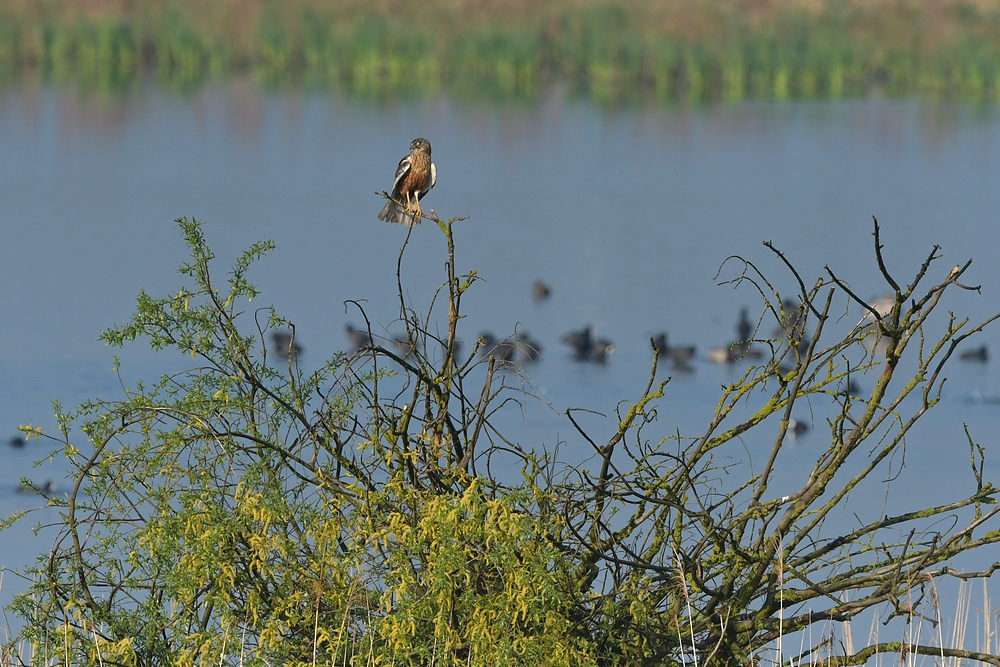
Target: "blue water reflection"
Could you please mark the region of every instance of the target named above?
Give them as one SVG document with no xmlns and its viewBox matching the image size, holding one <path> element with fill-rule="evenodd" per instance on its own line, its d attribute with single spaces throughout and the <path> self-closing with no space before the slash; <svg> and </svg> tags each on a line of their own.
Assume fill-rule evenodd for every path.
<svg viewBox="0 0 1000 667">
<path fill-rule="evenodd" d="M 221 274 L 250 242 L 271 237 L 279 248 L 252 272 L 268 303 L 295 323 L 307 367 L 348 344 L 343 327 L 362 318 L 345 300 L 360 300 L 380 332 L 399 333 L 395 264 L 407 230 L 375 220 L 382 202 L 372 191 L 389 189 L 397 161 L 415 136 L 430 138 L 440 181 L 422 204 L 442 216 L 470 216 L 457 229 L 459 272 L 476 269 L 483 278 L 467 297 L 463 336 L 469 346 L 483 330 L 502 336 L 524 329 L 543 345 L 543 358 L 528 368 L 532 389 L 545 400 L 508 415 L 504 425 L 519 443 L 560 448 L 561 455 L 579 460 L 590 454 L 562 413 L 573 405 L 612 414 L 619 400 L 638 397 L 649 373 L 649 337 L 665 329 L 677 343 L 696 343 L 702 352 L 690 373 L 676 373 L 659 414 L 663 433 L 700 434 L 718 399 L 719 387 L 738 378 L 739 368 L 708 364 L 703 351 L 731 340 L 740 307 L 761 311 L 754 291 L 717 285 L 719 267 L 729 255 L 740 254 L 764 270 L 782 290 L 794 289 L 792 279 L 761 241 L 772 240 L 811 282 L 829 266 L 866 299 L 886 291 L 873 261 L 871 215 L 879 216 L 890 270 L 907 283 L 935 243 L 942 246 L 941 278 L 953 265 L 975 260 L 965 282 L 982 283 L 982 293 L 956 293 L 948 308 L 979 320 L 999 310 L 1000 113 L 992 106 L 947 105 L 883 99 L 601 110 L 552 88 L 533 106 L 478 105 L 442 97 L 377 107 L 332 95 L 298 91 L 265 92 L 239 80 L 179 98 L 145 86 L 117 99 L 82 97 L 72 90 L 26 85 L 0 92 L 0 196 L 4 241 L 0 246 L 4 327 L 0 328 L 0 443 L 22 423 L 52 428 L 51 399 L 68 404 L 120 393 L 110 350 L 96 340 L 100 329 L 127 319 L 140 287 L 157 296 L 181 286 L 175 267 L 186 258 L 174 217 L 202 218 Z M 906 465 L 917 477 L 935 481 L 918 489 L 921 502 L 950 498 L 970 488 L 968 469 L 953 462 L 968 455 L 961 423 L 989 450 L 1000 425 L 999 387 L 994 365 L 955 364 L 942 401 L 910 443 Z M 440 232 L 426 223 L 413 233 L 402 265 L 413 304 L 425 304 L 443 279 L 444 249 Z M 39 446 L 0 453 L 0 514 L 31 504 L 13 490 L 21 476 L 58 479 L 58 465 L 30 468 Z M 574 363 L 559 337 L 588 323 L 617 348 L 607 365 Z M 817 457 L 830 405 L 797 416 L 815 426 L 788 451 L 790 489 Z M 123 353 L 125 382 L 181 366 L 183 359 L 156 357 L 138 346 Z M 0 541 L 0 566 L 24 564 L 45 543 L 21 538 Z M 615 420 L 581 417 L 598 440 L 611 434 Z M 537 278 L 552 286 L 552 296 L 540 303 L 531 297 Z M 861 313 L 855 308 L 835 326 L 850 328 Z M 913 498 L 902 485 L 895 487 L 892 504 Z M 979 341 L 995 347 L 995 333 L 989 329 Z M 17 586 L 6 580 L 0 602 Z M 766 451 L 767 439 L 746 446 Z"/>
</svg>

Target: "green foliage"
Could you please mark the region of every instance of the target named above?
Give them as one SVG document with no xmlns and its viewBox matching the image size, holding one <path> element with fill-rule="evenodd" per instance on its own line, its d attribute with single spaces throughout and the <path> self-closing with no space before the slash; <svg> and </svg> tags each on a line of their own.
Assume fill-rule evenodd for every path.
<svg viewBox="0 0 1000 667">
<path fill-rule="evenodd" d="M 455 655 L 458 663 L 468 660 L 471 664 L 596 665 L 593 646 L 576 632 L 572 619 L 575 599 L 560 583 L 568 574 L 569 562 L 552 538 L 553 527 L 523 506 L 518 494 L 506 494 L 499 498 L 486 498 L 480 486 L 473 481 L 461 497 L 429 495 L 405 484 L 388 486 L 396 504 L 419 510 L 390 511 L 378 524 L 364 527 L 387 553 L 383 608 L 391 611 L 379 626 L 394 664 L 421 665 L 445 661 L 444 656 Z M 414 636 L 424 638 L 418 645 L 413 640 Z"/>
<path fill-rule="evenodd" d="M 943 366 L 962 340 L 985 327 L 952 318 L 937 324 L 929 316 L 960 283 L 968 263 L 926 288 L 937 247 L 906 288 L 885 271 L 876 225 L 876 258 L 893 296 L 891 307 L 869 313 L 856 327 L 830 336 L 836 298 L 858 301 L 846 283 L 830 271 L 810 288 L 794 269 L 803 304 L 784 301 L 755 266 L 740 259 L 736 283 L 755 287 L 781 332 L 755 342 L 771 352 L 724 390 L 711 421 L 699 436 L 658 431 L 657 412 L 665 400 L 654 357 L 648 384 L 637 401 L 622 404 L 603 443 L 567 417 L 596 457 L 588 466 L 571 467 L 532 447 L 506 442 L 491 422 L 520 386 L 490 354 L 456 353 L 463 299 L 478 279 L 476 273 L 457 274 L 452 221 L 431 218 L 446 239 L 445 282 L 422 315 L 407 302 L 399 275 L 400 314 L 413 349 L 404 356 L 374 341 L 352 355 L 334 354 L 310 374 L 300 370 L 295 355 L 277 356 L 266 344 L 269 333 L 296 331 L 270 307 L 250 307 L 262 297 L 248 274 L 273 245 L 255 243 L 235 261 L 224 283 L 215 283 L 214 258 L 198 221 L 178 220 L 192 258 L 180 268 L 185 285 L 165 298 L 140 293 L 132 320 L 102 334 L 115 347 L 143 338 L 156 350 L 180 352 L 192 360 L 191 369 L 128 390 L 120 400 L 92 402 L 59 417 L 58 442 L 74 483 L 68 496 L 51 498 L 64 512 L 55 546 L 27 573 L 34 583 L 11 607 L 26 624 L 20 638 L 33 648 L 29 664 L 119 665 L 614 665 L 755 665 L 781 635 L 802 632 L 804 648 L 794 664 L 818 661 L 828 649 L 814 626 L 880 608 L 888 617 L 913 618 L 922 588 L 952 574 L 952 558 L 998 541 L 996 490 L 984 477 L 983 450 L 970 441 L 971 485 L 954 500 L 898 516 L 858 513 L 847 532 L 823 533 L 848 494 L 896 474 L 889 466 L 920 417 L 938 401 Z M 833 403 L 829 444 L 804 480 L 782 477 L 783 498 L 772 489 L 790 434 L 792 409 L 801 401 Z M 743 439 L 764 432 L 774 441 L 763 467 L 748 468 Z M 880 378 L 867 398 L 841 389 L 848 379 L 873 368 Z M 839 664 L 861 664 L 871 653 L 904 650 L 896 642 L 828 658 Z M 500 457 L 521 475 L 502 481 L 490 473 Z M 911 653 L 938 654 L 943 648 L 913 641 L 904 646 Z M 947 655 L 983 658 L 949 647 Z M 993 569 L 961 577 L 988 577 Z"/>
<path fill-rule="evenodd" d="M 224 286 L 216 286 L 210 271 L 213 259 L 198 222 L 179 220 L 193 258 L 180 269 L 189 284 L 161 299 L 140 292 L 132 321 L 102 334 L 115 347 L 142 337 L 156 350 L 179 350 L 197 362 L 192 369 L 131 390 L 121 401 L 90 403 L 61 419 L 63 450 L 77 484 L 67 500 L 55 499 L 65 510 L 64 547 L 39 563 L 36 574 L 46 580 L 13 606 L 29 623 L 23 639 L 70 664 L 185 665 L 246 655 L 242 664 L 369 664 L 484 664 L 525 660 L 530 664 L 577 665 L 593 662 L 586 639 L 567 640 L 573 599 L 556 584 L 568 558 L 553 543 L 550 526 L 532 515 L 532 497 L 480 483 L 443 443 L 454 434 L 469 452 L 474 447 L 480 418 L 451 424 L 448 382 L 426 376 L 414 399 L 444 409 L 433 424 L 414 416 L 414 409 L 371 399 L 370 389 L 391 377 L 382 369 L 361 370 L 365 357 L 349 359 L 339 352 L 314 373 L 303 375 L 292 358 L 276 364 L 264 343 L 267 332 L 288 325 L 269 308 L 244 311 L 259 292 L 246 276 L 254 261 L 273 249 L 270 243 L 255 243 L 236 261 Z M 74 427 L 87 439 L 88 446 L 75 445 Z M 431 369 L 411 368 L 419 376 Z"/>
<path fill-rule="evenodd" d="M 770 3 L 766 8 L 702 3 L 546 3 L 509 11 L 504 3 L 459 7 L 444 3 L 397 4 L 378 10 L 359 3 L 329 3 L 318 0 L 208 4 L 174 0 L 91 14 L 71 10 L 57 2 L 0 12 L 0 72 L 15 73 L 38 69 L 46 80 L 62 82 L 78 77 L 83 85 L 109 90 L 123 89 L 150 70 L 162 84 L 186 90 L 212 77 L 253 72 L 258 79 L 277 85 L 299 82 L 376 96 L 450 89 L 479 97 L 487 93 L 505 99 L 534 96 L 543 83 L 558 76 L 599 100 L 615 102 L 643 95 L 686 100 L 811 97 L 835 98 L 866 94 L 874 87 L 896 94 L 915 93 L 980 99 L 997 96 L 996 63 L 1000 41 L 1000 14 L 960 0 L 915 9 L 903 3 L 849 4 L 829 0 L 807 10 L 793 2 Z"/>
</svg>

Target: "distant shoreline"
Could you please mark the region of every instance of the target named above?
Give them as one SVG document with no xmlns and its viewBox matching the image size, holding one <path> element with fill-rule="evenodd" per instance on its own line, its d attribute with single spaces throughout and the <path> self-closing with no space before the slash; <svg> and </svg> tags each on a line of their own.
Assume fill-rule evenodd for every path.
<svg viewBox="0 0 1000 667">
<path fill-rule="evenodd" d="M 485 2 L 381 2 L 371 8 L 359 1 L 290 0 L 280 3 L 257 0 L 166 0 L 154 4 L 101 0 L 73 4 L 17 0 L 0 9 L 0 83 L 30 76 L 57 83 L 72 81 L 113 90 L 145 76 L 180 90 L 212 79 L 250 73 L 267 85 L 293 83 L 379 95 L 405 95 L 444 89 L 464 89 L 505 98 L 530 97 L 552 79 L 566 80 L 588 97 L 615 102 L 641 95 L 686 101 L 856 97 L 878 89 L 889 94 L 988 100 L 1000 96 L 1000 1 L 924 3 L 898 0 L 871 3 L 816 0 L 772 0 L 711 3 L 700 0 L 615 4 L 580 0 Z"/>
</svg>

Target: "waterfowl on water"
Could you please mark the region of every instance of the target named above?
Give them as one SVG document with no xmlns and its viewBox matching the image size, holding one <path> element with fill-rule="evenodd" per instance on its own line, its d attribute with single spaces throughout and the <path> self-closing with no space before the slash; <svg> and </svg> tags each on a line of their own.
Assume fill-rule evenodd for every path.
<svg viewBox="0 0 1000 667">
<path fill-rule="evenodd" d="M 788 426 L 788 432 L 794 437 L 805 434 L 810 428 L 808 424 L 804 422 L 793 419 L 790 419 Z"/>
<path fill-rule="evenodd" d="M 36 486 L 29 484 L 23 484 L 15 487 L 15 493 L 50 495 L 56 491 L 56 484 L 51 480 L 47 480 L 41 485 L 36 487 Z"/>
<path fill-rule="evenodd" d="M 294 360 L 297 356 L 303 352 L 303 348 L 295 339 L 291 332 L 283 331 L 273 331 L 271 335 L 272 348 L 275 354 L 280 358 L 284 360 Z"/>
<path fill-rule="evenodd" d="M 600 338 L 592 342 L 590 354 L 590 359 L 600 364 L 606 363 L 608 359 L 615 349 L 613 344 L 609 339 Z"/>
<path fill-rule="evenodd" d="M 572 349 L 574 359 L 582 361 L 589 360 L 593 349 L 592 327 L 588 324 L 584 329 L 567 333 L 561 338 L 561 342 Z"/>
<path fill-rule="evenodd" d="M 978 362 L 980 363 L 987 362 L 989 357 L 987 346 L 985 344 L 975 349 L 965 351 L 960 354 L 960 359 L 964 361 L 973 362 Z"/>
<path fill-rule="evenodd" d="M 352 324 L 345 325 L 345 331 L 352 353 L 372 346 L 372 340 L 368 332 L 365 330 L 355 328 Z"/>
<path fill-rule="evenodd" d="M 551 291 L 550 287 L 541 280 L 536 280 L 533 285 L 533 296 L 534 300 L 540 302 L 550 297 Z"/>
<path fill-rule="evenodd" d="M 535 362 L 540 358 L 541 354 L 542 348 L 539 342 L 531 338 L 527 332 L 522 332 L 517 335 L 515 343 L 518 353 L 519 359 L 528 362 Z"/>
<path fill-rule="evenodd" d="M 402 358 L 407 358 L 415 351 L 415 345 L 407 333 L 393 336 L 393 343 L 399 352 Z"/>
<path fill-rule="evenodd" d="M 739 317 L 736 328 L 736 343 L 748 343 L 751 339 L 754 328 L 748 316 L 748 310 L 746 307 L 742 307 L 740 311 Z"/>
<path fill-rule="evenodd" d="M 492 357 L 497 361 L 503 363 L 511 363 L 515 361 L 518 349 L 516 342 L 508 338 L 498 341 L 492 333 L 485 332 L 480 335 L 481 346 L 480 350 L 484 357 Z"/>
<path fill-rule="evenodd" d="M 653 338 L 653 345 L 656 349 L 661 357 L 670 360 L 675 368 L 683 370 L 690 370 L 690 361 L 694 358 L 696 351 L 696 346 L 692 345 L 672 346 L 669 342 L 669 335 L 665 332 L 661 332 Z"/>
</svg>

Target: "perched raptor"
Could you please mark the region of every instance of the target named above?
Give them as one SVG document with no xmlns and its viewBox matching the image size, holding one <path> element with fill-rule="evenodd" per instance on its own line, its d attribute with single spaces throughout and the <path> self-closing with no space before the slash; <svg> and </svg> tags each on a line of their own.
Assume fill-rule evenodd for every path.
<svg viewBox="0 0 1000 667">
<path fill-rule="evenodd" d="M 396 170 L 390 199 L 382 209 L 378 216 L 379 220 L 410 226 L 419 224 L 422 213 L 419 202 L 436 184 L 437 174 L 436 166 L 431 160 L 431 146 L 428 140 L 420 137 L 411 141 L 411 153 L 401 159 Z"/>
</svg>

